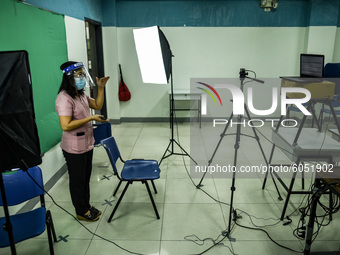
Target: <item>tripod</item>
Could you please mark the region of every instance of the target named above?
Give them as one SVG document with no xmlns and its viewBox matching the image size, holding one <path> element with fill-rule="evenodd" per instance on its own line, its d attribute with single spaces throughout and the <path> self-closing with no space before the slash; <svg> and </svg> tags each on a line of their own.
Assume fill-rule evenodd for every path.
<svg viewBox="0 0 340 255">
<path fill-rule="evenodd" d="M 5 217 L 5 222 L 2 227 L 6 231 L 7 231 L 10 247 L 11 253 L 12 255 L 16 255 L 17 254 L 15 244 L 13 229 L 13 226 L 11 222 L 8 205 L 3 176 L 3 171 L 7 170 L 4 168 L 5 169 L 0 168 L 0 190 L 3 207 L 3 209 Z M 18 155 L 12 147 L 5 135 L 4 136 L 1 130 L 0 135 L 1 139 L 8 149 L 13 155 Z M 28 168 L 28 167 L 25 161 L 18 156 L 17 158 L 18 160 L 22 165 L 21 169 L 22 169 L 27 172 Z"/>
<path fill-rule="evenodd" d="M 0 170 L 0 186 L 1 196 L 3 203 L 3 208 L 6 220 L 4 225 L 2 227 L 7 231 L 10 244 L 11 253 L 12 255 L 16 255 L 17 254 L 16 251 L 14 238 L 13 233 L 13 227 L 11 222 L 10 219 L 8 207 L 7 200 L 5 192 L 4 182 L 3 181 L 2 173 Z"/>
<path fill-rule="evenodd" d="M 238 156 L 238 150 L 240 147 L 241 135 L 247 136 L 256 139 L 256 140 L 261 151 L 263 157 L 267 166 L 268 166 L 268 162 L 265 155 L 255 128 L 256 127 L 252 126 L 252 131 L 253 129 L 254 136 L 245 135 L 241 133 L 241 126 L 240 124 L 243 117 L 242 115 L 237 115 L 237 121 L 238 125 L 237 126 L 235 142 L 234 147 L 234 169 L 236 169 L 237 162 Z M 231 191 L 230 206 L 228 226 L 228 229 L 226 233 L 224 233 L 229 239 L 235 241 L 230 237 L 232 214 L 235 222 L 237 218 L 236 212 L 233 208 L 234 193 L 236 189 L 235 185 L 236 177 L 236 171 L 233 171 L 232 180 Z M 208 166 L 210 166 L 221 143 L 224 137 L 231 122 L 234 115 L 235 114 L 231 113 L 226 126 L 220 136 L 220 139 L 215 149 L 211 158 L 208 162 Z M 253 78 L 247 77 L 248 74 L 244 68 L 240 68 L 240 88 L 243 93 L 244 82 L 245 78 L 253 80 L 257 82 L 264 83 L 263 81 Z M 208 171 L 206 171 L 203 175 L 197 187 L 198 188 L 203 187 L 202 182 L 205 176 Z M 251 120 L 247 105 L 244 103 L 244 109 L 247 115 L 248 119 Z M 276 183 L 274 182 L 275 186 L 278 191 Z"/>
<path fill-rule="evenodd" d="M 196 162 L 186 151 L 174 138 L 174 110 L 175 112 L 174 105 L 173 86 L 173 78 L 172 69 L 170 74 L 171 78 L 171 90 L 170 109 L 170 122 L 171 136 L 169 144 L 166 149 L 159 164 L 160 166 L 163 160 L 163 159 L 167 158 L 173 155 L 176 155 L 189 156 L 192 161 L 196 164 L 198 164 Z M 175 144 L 180 148 L 183 153 L 178 153 L 174 152 L 174 144 Z"/>
</svg>

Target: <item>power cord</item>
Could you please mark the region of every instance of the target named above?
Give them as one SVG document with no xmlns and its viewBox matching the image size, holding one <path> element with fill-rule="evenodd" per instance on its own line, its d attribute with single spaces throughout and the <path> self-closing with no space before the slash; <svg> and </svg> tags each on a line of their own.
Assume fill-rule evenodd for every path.
<svg viewBox="0 0 340 255">
<path fill-rule="evenodd" d="M 230 206 L 230 204 L 220 201 L 216 199 L 207 192 L 200 187 L 198 188 L 189 173 L 184 157 L 182 156 L 183 161 L 185 169 L 189 178 L 194 186 L 198 189 L 200 190 L 214 200 L 215 202 L 229 206 Z M 231 229 L 231 231 L 235 224 L 241 227 L 249 228 L 255 230 L 261 230 L 266 233 L 270 240 L 272 241 L 279 246 L 288 250 L 298 253 L 302 253 L 303 252 L 297 251 L 296 251 L 288 247 L 286 247 L 278 243 L 270 237 L 269 233 L 264 230 L 260 228 L 253 228 L 244 226 L 237 223 L 236 222 L 236 218 L 238 217 L 234 217 L 234 222 L 235 222 Z M 220 243 L 227 238 L 227 234 L 220 242 L 216 243 L 201 253 L 199 255 L 203 254 L 219 244 Z M 178 125 L 176 115 L 175 116 L 175 120 L 177 131 L 177 139 L 179 142 L 179 138 Z M 276 225 L 280 223 L 280 219 L 275 219 L 273 220 L 277 220 L 277 222 L 273 224 L 263 226 L 263 227 Z M 256 217 L 249 214 L 244 211 L 237 209 L 238 210 L 243 212 L 248 215 L 251 220 L 251 217 Z M 290 220 L 289 224 L 291 221 L 288 216 L 286 217 Z M 236 254 L 232 251 L 231 251 L 233 255 Z M 234 209 L 234 212 L 236 212 L 236 209 Z M 262 218 L 258 218 L 256 219 L 260 219 Z M 251 222 L 253 223 L 252 219 Z"/>
<path fill-rule="evenodd" d="M 91 234 L 103 240 L 113 244 L 120 249 L 125 251 L 131 254 L 142 255 L 148 255 L 146 254 L 138 253 L 130 251 L 120 246 L 116 243 L 101 236 L 93 232 L 89 229 L 82 223 L 72 214 L 69 212 L 64 208 L 57 204 L 52 196 L 42 187 L 38 184 L 34 178 L 30 175 L 28 171 L 25 171 L 28 175 L 40 189 L 42 189 L 51 199 L 54 204 L 59 208 L 65 212 L 78 222 L 79 224 Z"/>
<path fill-rule="evenodd" d="M 185 240 L 188 241 L 194 242 L 197 245 L 202 246 L 207 242 L 205 241 L 210 241 L 214 244 L 207 249 L 199 254 L 203 254 L 208 251 L 212 249 L 214 247 L 219 245 L 223 245 L 224 247 L 228 248 L 230 252 L 234 255 L 236 255 L 236 253 L 232 250 L 234 249 L 224 244 L 223 241 L 228 237 L 221 234 L 215 239 L 209 237 L 209 238 L 200 239 L 198 236 L 193 234 L 194 235 L 189 235 L 184 237 Z M 220 241 L 219 239 L 222 237 L 222 238 Z"/>
<path fill-rule="evenodd" d="M 261 229 L 263 231 L 265 232 L 270 239 L 271 240 L 278 245 L 283 248 L 299 253 L 302 253 L 299 251 L 295 251 L 287 247 L 283 246 L 279 244 L 271 238 L 267 232 Z M 229 205 L 229 204 L 219 201 L 213 197 L 205 191 L 203 189 L 199 188 L 202 191 L 210 197 L 216 202 L 230 206 Z M 184 158 L 183 157 L 183 162 L 187 173 L 194 186 L 197 188 L 188 171 Z M 327 135 L 326 131 L 320 148 L 318 154 L 319 156 L 321 151 Z M 291 223 L 293 221 L 288 217 L 290 216 L 286 216 L 287 222 L 283 223 L 283 225 L 287 225 Z M 273 143 L 256 128 L 259 133 L 268 141 L 269 141 L 272 145 Z M 253 221 L 251 215 L 248 214 L 249 217 L 251 222 L 255 227 L 256 225 Z M 177 136 L 177 137 L 179 141 L 178 130 L 177 120 L 176 118 Z M 295 155 L 286 150 L 277 146 L 278 148 L 287 152 L 293 155 Z M 280 223 L 280 221 L 279 221 L 275 223 L 267 226 L 272 226 L 276 225 Z M 299 230 L 303 230 L 306 228 L 303 226 L 299 228 L 296 229 Z M 303 202 L 307 195 L 305 195 L 305 196 L 300 204 L 300 206 L 301 206 Z M 294 211 L 290 215 L 294 214 L 298 209 L 299 207 Z M 303 236 L 304 234 L 303 235 L 304 231 L 297 236 Z M 303 161 L 306 162 L 315 163 L 315 161 L 312 162 L 308 161 Z M 329 121 L 328 119 L 327 127 L 328 127 Z M 261 230 L 259 229 L 258 229 L 252 228 L 255 230 Z M 318 156 L 316 162 L 318 162 Z M 241 225 L 234 222 L 238 225 L 241 226 Z M 246 212 L 242 211 L 243 212 L 247 214 Z M 255 76 L 256 78 L 256 73 Z"/>
</svg>

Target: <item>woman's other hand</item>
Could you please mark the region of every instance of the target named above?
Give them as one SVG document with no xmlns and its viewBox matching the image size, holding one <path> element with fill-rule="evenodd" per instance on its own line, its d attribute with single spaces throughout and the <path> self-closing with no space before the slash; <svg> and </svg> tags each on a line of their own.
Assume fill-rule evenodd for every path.
<svg viewBox="0 0 340 255">
<path fill-rule="evenodd" d="M 111 76 L 105 76 L 107 77 L 103 77 L 99 79 L 98 78 L 97 76 L 96 78 L 96 82 L 98 86 L 99 87 L 100 87 L 104 88 L 106 84 L 110 77 Z"/>
</svg>

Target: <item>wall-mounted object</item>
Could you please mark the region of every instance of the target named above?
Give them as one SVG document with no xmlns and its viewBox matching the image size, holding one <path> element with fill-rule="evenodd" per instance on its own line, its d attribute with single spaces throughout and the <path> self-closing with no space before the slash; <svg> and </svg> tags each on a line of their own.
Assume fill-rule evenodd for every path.
<svg viewBox="0 0 340 255">
<path fill-rule="evenodd" d="M 266 11 L 271 11 L 273 9 L 277 9 L 278 5 L 278 4 L 277 0 L 260 0 L 260 7 L 265 9 L 263 10 Z"/>
</svg>

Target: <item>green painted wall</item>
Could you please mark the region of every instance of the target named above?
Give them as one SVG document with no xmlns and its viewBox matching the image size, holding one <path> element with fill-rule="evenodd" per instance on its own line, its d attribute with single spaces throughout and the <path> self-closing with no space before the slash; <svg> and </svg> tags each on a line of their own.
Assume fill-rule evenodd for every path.
<svg viewBox="0 0 340 255">
<path fill-rule="evenodd" d="M 47 151 L 60 142 L 62 132 L 59 124 L 59 120 L 55 110 L 55 100 L 61 81 L 62 75 L 59 66 L 68 59 L 67 54 L 66 35 L 65 31 L 64 16 L 56 14 L 10 0 L 1 0 L 0 17 L 0 51 L 21 50 L 25 50 L 28 52 L 31 71 L 35 112 L 42 154 Z"/>
</svg>

